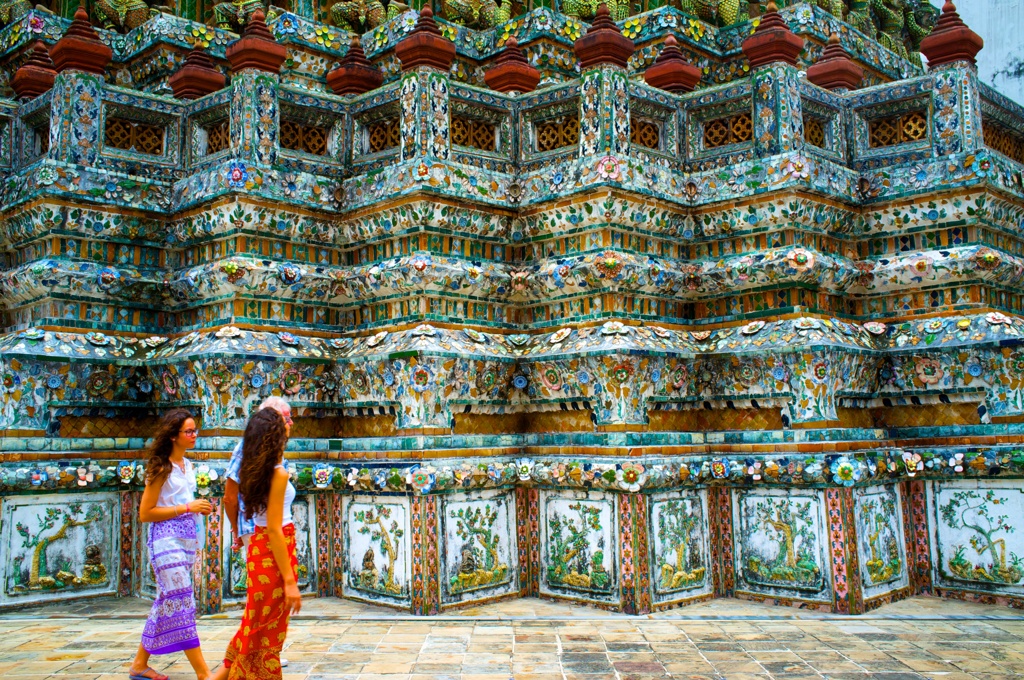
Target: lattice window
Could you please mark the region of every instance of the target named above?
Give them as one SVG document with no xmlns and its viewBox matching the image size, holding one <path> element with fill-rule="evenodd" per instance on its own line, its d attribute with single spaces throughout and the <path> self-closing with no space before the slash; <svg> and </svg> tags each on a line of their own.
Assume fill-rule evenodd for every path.
<svg viewBox="0 0 1024 680">
<path fill-rule="evenodd" d="M 579 139 L 579 118 L 577 114 L 570 114 L 559 118 L 542 121 L 535 124 L 536 147 L 538 152 L 546 152 L 561 148 L 577 146 Z"/>
<path fill-rule="evenodd" d="M 825 125 L 824 121 L 814 116 L 804 115 L 803 118 L 804 138 L 806 143 L 823 149 L 826 148 Z"/>
<path fill-rule="evenodd" d="M 380 120 L 366 125 L 367 137 L 367 145 L 370 154 L 375 153 L 400 146 L 400 121 L 398 117 Z"/>
<path fill-rule="evenodd" d="M 730 116 L 706 121 L 703 125 L 704 148 L 709 149 L 734 144 L 748 142 L 753 138 L 752 114 L 748 112 L 743 112 Z"/>
<path fill-rule="evenodd" d="M 294 120 L 284 119 L 281 122 L 280 138 L 282 147 L 288 149 L 319 156 L 328 156 L 328 146 L 329 130 L 325 127 L 303 123 Z"/>
<path fill-rule="evenodd" d="M 489 122 L 462 117 L 452 116 L 450 132 L 452 144 L 492 152 L 496 150 L 497 135 L 495 125 Z"/>
<path fill-rule="evenodd" d="M 230 127 L 229 120 L 225 118 L 207 125 L 203 128 L 207 135 L 207 146 L 206 155 L 214 154 L 229 148 L 230 144 Z"/>
<path fill-rule="evenodd" d="M 898 116 L 880 118 L 869 121 L 869 148 L 882 148 L 910 142 L 925 140 L 928 138 L 928 117 L 926 112 L 922 110 L 908 112 Z"/>
<path fill-rule="evenodd" d="M 159 125 L 137 122 L 118 117 L 108 117 L 105 122 L 104 145 L 123 150 L 153 155 L 163 155 L 165 130 Z"/>
<path fill-rule="evenodd" d="M 633 145 L 655 150 L 660 150 L 661 146 L 661 126 L 656 122 L 631 116 L 630 123 L 630 140 Z"/>
<path fill-rule="evenodd" d="M 1024 165 L 1024 138 L 1013 134 L 1004 128 L 983 120 L 983 136 L 985 145 L 994 150 Z"/>
<path fill-rule="evenodd" d="M 34 127 L 30 131 L 29 141 L 30 147 L 29 154 L 32 156 L 40 156 L 45 154 L 49 151 L 50 135 L 49 121 L 45 123 Z"/>
</svg>

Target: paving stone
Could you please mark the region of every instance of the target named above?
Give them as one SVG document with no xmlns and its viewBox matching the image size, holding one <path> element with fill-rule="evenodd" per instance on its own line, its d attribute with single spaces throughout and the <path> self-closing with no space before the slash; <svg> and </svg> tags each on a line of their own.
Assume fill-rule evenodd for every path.
<svg viewBox="0 0 1024 680">
<path fill-rule="evenodd" d="M 563 604 L 521 601 L 515 609 L 499 603 L 456 614 L 465 620 L 449 621 L 411 620 L 380 612 L 378 620 L 354 622 L 340 617 L 364 614 L 344 603 L 334 615 L 327 599 L 317 604 L 320 619 L 298 617 L 290 623 L 285 680 L 624 680 L 682 679 L 705 680 L 1007 680 L 1024 675 L 1024 626 L 1012 621 L 962 620 L 943 617 L 1006 615 L 1009 610 L 995 607 L 980 610 L 951 600 L 922 604 L 933 620 L 887 620 L 885 607 L 870 622 L 818 618 L 792 623 L 768 617 L 773 611 L 755 606 L 749 613 L 766 618 L 756 621 L 667 620 L 653 616 L 611 620 L 603 613 Z M 0 679 L 123 680 L 148 610 L 131 600 L 108 599 L 91 604 L 89 618 L 39 618 L 42 607 L 0 616 Z M 214 664 L 238 626 L 237 617 L 207 617 L 200 620 L 199 629 L 207 659 Z M 182 655 L 173 655 L 151 665 L 179 680 L 194 677 Z M 864 625 L 920 638 L 910 642 L 889 639 L 889 644 L 865 642 Z M 494 627 L 472 616 L 491 617 L 514 611 L 517 617 Z M 737 612 L 736 603 L 726 602 L 721 611 Z M 739 638 L 770 634 L 769 641 Z M 578 625 L 565 623 L 566 616 L 580 619 Z"/>
</svg>

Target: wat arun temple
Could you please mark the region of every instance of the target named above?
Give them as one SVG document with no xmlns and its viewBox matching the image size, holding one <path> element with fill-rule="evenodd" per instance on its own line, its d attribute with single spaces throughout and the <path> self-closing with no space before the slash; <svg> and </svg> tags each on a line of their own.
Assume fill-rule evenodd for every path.
<svg viewBox="0 0 1024 680">
<path fill-rule="evenodd" d="M 226 463 L 253 409 L 271 395 L 287 398 L 296 417 L 286 457 L 295 482 L 300 586 L 311 597 L 359 600 L 422 616 L 507 598 L 541 597 L 638 615 L 724 597 L 852 615 L 920 594 L 1024 607 L 1024 108 L 978 80 L 975 58 L 985 45 L 948 1 L 940 11 L 925 0 L 671 0 L 406 0 L 295 0 L 286 8 L 251 0 L 185 0 L 173 7 L 132 0 L 57 0 L 49 6 L 1 0 L 0 27 L 0 611 L 96 596 L 152 597 L 155 587 L 138 512 L 148 439 L 162 413 L 184 407 L 196 414 L 198 486 L 217 511 L 202 520 L 197 597 L 204 614 L 239 606 L 245 600 L 245 563 L 232 549 L 221 502 Z"/>
</svg>

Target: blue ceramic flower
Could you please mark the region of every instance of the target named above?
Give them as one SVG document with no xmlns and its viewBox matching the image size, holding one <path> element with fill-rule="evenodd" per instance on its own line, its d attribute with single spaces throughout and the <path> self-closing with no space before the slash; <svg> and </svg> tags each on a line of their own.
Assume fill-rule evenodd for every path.
<svg viewBox="0 0 1024 680">
<path fill-rule="evenodd" d="M 844 456 L 837 459 L 832 463 L 830 468 L 833 475 L 833 479 L 836 483 L 847 487 L 851 487 L 861 478 L 861 468 L 848 458 Z"/>
<path fill-rule="evenodd" d="M 240 163 L 233 163 L 228 170 L 227 177 L 228 185 L 232 188 L 244 188 L 250 177 L 244 164 Z"/>
</svg>

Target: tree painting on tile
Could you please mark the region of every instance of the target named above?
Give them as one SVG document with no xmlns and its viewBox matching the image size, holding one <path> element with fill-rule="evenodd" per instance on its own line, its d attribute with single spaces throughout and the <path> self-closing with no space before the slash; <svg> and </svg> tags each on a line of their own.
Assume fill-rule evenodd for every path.
<svg viewBox="0 0 1024 680">
<path fill-rule="evenodd" d="M 609 504 L 578 500 L 574 502 L 559 498 L 559 502 L 549 503 L 547 515 L 547 554 L 546 575 L 548 585 L 584 592 L 610 593 L 614 586 L 614 579 L 609 567 L 611 558 L 607 551 L 614 550 L 614 544 L 606 537 L 607 528 L 604 520 L 611 510 Z"/>
<path fill-rule="evenodd" d="M 511 541 L 509 511 L 510 495 L 493 497 L 486 500 L 460 501 L 451 502 L 447 507 L 446 525 L 448 542 L 448 592 L 453 595 L 493 588 L 511 582 L 512 576 L 509 560 Z"/>
<path fill-rule="evenodd" d="M 4 505 L 4 540 L 8 550 L 5 596 L 20 597 L 56 591 L 77 591 L 111 588 L 117 558 L 116 541 L 112 534 L 116 516 L 114 501 L 95 498 L 90 500 L 72 499 L 55 504 L 35 502 L 18 503 L 14 498 Z"/>
<path fill-rule="evenodd" d="M 348 584 L 353 590 L 394 599 L 406 599 L 409 594 L 409 549 L 407 537 L 407 509 L 404 505 L 380 503 L 364 503 L 352 501 L 348 510 Z"/>
<path fill-rule="evenodd" d="M 861 559 L 865 564 L 867 586 L 887 583 L 899 579 L 903 573 L 903 549 L 900 538 L 900 515 L 895 487 L 887 486 L 868 491 L 857 497 L 856 512 L 856 520 Z"/>
<path fill-rule="evenodd" d="M 702 499 L 696 493 L 681 498 L 668 500 L 653 504 L 652 512 L 656 518 L 655 523 L 656 540 L 660 550 L 656 560 L 658 575 L 656 588 L 658 593 L 670 593 L 688 590 L 702 586 L 706 583 L 707 572 L 704 555 L 705 523 Z"/>
<path fill-rule="evenodd" d="M 954 579 L 994 584 L 1015 585 L 1024 580 L 1024 550 L 1014 522 L 1018 522 L 1024 511 L 1019 488 L 1012 496 L 1010 490 L 991 489 L 943 489 L 939 495 L 938 512 L 945 527 L 956 532 L 956 541 L 951 546 L 951 554 L 946 556 L 945 565 Z"/>
<path fill-rule="evenodd" d="M 770 496 L 754 497 L 744 497 L 742 542 L 744 547 L 742 570 L 747 581 L 760 585 L 805 590 L 819 590 L 823 586 L 820 551 L 817 534 L 817 499 L 805 497 Z"/>
</svg>

